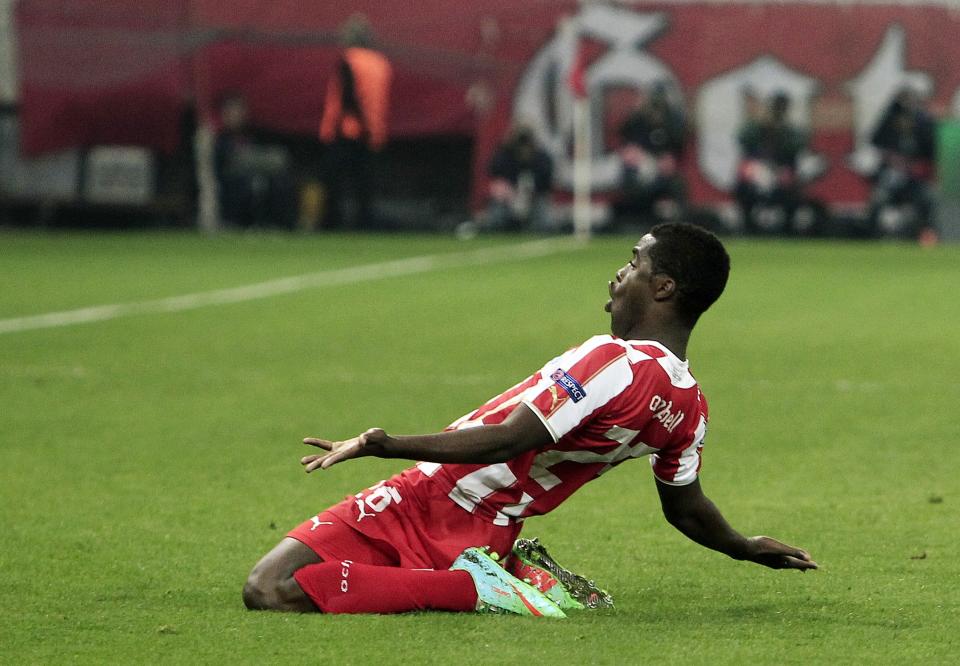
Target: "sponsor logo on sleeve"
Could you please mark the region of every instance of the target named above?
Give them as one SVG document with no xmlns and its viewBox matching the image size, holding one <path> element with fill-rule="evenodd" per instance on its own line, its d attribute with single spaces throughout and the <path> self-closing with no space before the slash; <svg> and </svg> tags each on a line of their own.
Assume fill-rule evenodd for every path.
<svg viewBox="0 0 960 666">
<path fill-rule="evenodd" d="M 666 430 L 672 433 L 680 423 L 685 419 L 685 413 L 678 408 L 674 411 L 672 401 L 667 400 L 658 395 L 654 395 L 650 401 L 649 408 L 654 414 L 653 418 L 661 423 Z"/>
<path fill-rule="evenodd" d="M 557 387 L 555 384 L 551 384 L 548 388 L 549 392 L 551 396 L 551 404 L 548 412 L 552 413 L 554 409 L 560 401 Z"/>
<path fill-rule="evenodd" d="M 343 560 L 341 563 L 342 568 L 341 573 L 342 579 L 340 585 L 341 592 L 346 594 L 349 590 L 349 585 L 348 581 L 351 571 L 350 567 L 354 561 L 348 560 Z"/>
<path fill-rule="evenodd" d="M 558 368 L 551 375 L 551 379 L 565 391 L 575 404 L 586 397 L 586 392 L 579 382 L 564 370 Z"/>
</svg>

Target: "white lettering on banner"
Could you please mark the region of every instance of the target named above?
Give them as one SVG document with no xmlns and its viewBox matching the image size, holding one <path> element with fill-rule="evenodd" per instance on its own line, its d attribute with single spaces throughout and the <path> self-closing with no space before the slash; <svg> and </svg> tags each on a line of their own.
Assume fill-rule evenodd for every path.
<svg viewBox="0 0 960 666">
<path fill-rule="evenodd" d="M 619 187 L 622 167 L 620 154 L 603 146 L 606 93 L 615 88 L 643 90 L 655 83 L 665 84 L 675 103 L 681 104 L 681 87 L 671 67 L 645 50 L 668 25 L 668 13 L 635 11 L 625 7 L 588 3 L 572 19 L 576 30 L 560 30 L 534 55 L 516 87 L 513 109 L 513 122 L 529 125 L 554 160 L 557 184 L 568 191 L 572 186 L 572 95 L 565 81 L 577 50 L 576 38 L 587 37 L 608 47 L 586 70 L 592 141 L 591 185 L 594 191 L 604 191 Z M 761 104 L 781 90 L 791 97 L 790 120 L 800 128 L 811 129 L 813 104 L 822 82 L 783 63 L 775 54 L 760 53 L 751 63 L 716 75 L 700 84 L 692 112 L 697 132 L 697 168 L 710 184 L 727 192 L 734 188 L 741 151 L 736 135 L 747 118 L 745 91 L 749 89 Z M 907 85 L 923 97 L 933 92 L 932 78 L 927 72 L 907 70 L 905 27 L 892 23 L 868 64 L 843 86 L 853 105 L 854 150 L 847 156 L 848 166 L 860 174 L 870 173 L 876 167 L 877 155 L 869 140 L 881 116 L 898 90 Z M 824 174 L 829 166 L 822 155 L 804 151 L 799 157 L 798 173 L 805 182 L 811 182 Z M 960 89 L 952 102 L 960 113 Z"/>
<path fill-rule="evenodd" d="M 14 104 L 18 103 L 19 77 L 19 69 L 17 59 L 17 37 L 14 20 L 14 7 L 17 3 L 13 0 L 0 0 L 0 104 Z"/>
<path fill-rule="evenodd" d="M 643 47 L 667 27 L 666 15 L 662 13 L 642 13 L 619 7 L 587 5 L 573 19 L 576 29 L 569 32 L 570 36 L 584 36 L 600 41 L 609 47 L 606 53 L 591 64 L 586 73 L 587 87 L 591 100 L 592 145 L 598 148 L 592 157 L 591 178 L 593 188 L 602 191 L 619 185 L 621 166 L 619 155 L 613 151 L 602 153 L 602 127 L 595 119 L 603 117 L 603 88 L 619 87 L 641 89 L 658 82 L 668 82 L 675 94 L 680 89 L 672 72 L 663 62 L 644 51 Z M 563 187 L 571 188 L 573 170 L 571 145 L 573 130 L 572 112 L 573 100 L 564 75 L 570 69 L 576 46 L 562 29 L 555 36 L 536 54 L 519 82 L 514 100 L 514 121 L 531 126 L 540 142 L 553 157 L 558 181 Z"/>
<path fill-rule="evenodd" d="M 885 110 L 900 89 L 907 86 L 922 96 L 930 95 L 933 89 L 931 78 L 927 73 L 905 70 L 906 35 L 902 25 L 893 25 L 887 30 L 882 43 L 871 61 L 858 76 L 845 85 L 853 100 L 854 116 L 855 150 L 849 157 L 851 167 L 863 175 L 872 174 L 879 165 L 880 157 L 878 150 L 870 143 L 871 134 L 876 128 Z"/>
<path fill-rule="evenodd" d="M 710 183 L 722 190 L 732 189 L 735 183 L 741 152 L 737 137 L 740 128 L 747 118 L 747 112 L 744 91 L 749 90 L 763 101 L 778 91 L 786 92 L 791 98 L 790 120 L 800 127 L 810 127 L 810 104 L 818 86 L 815 80 L 787 67 L 775 58 L 765 55 L 750 64 L 709 80 L 700 88 L 696 108 L 698 131 L 698 165 Z M 813 173 L 805 174 L 809 179 L 824 172 L 822 161 L 821 165 L 807 168 Z"/>
</svg>

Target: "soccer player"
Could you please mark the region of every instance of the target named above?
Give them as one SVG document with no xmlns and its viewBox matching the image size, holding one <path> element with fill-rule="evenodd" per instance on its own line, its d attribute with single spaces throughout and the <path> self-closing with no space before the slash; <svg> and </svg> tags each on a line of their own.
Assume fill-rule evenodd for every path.
<svg viewBox="0 0 960 666">
<path fill-rule="evenodd" d="M 307 437 L 304 442 L 324 450 L 300 459 L 308 473 L 363 456 L 420 460 L 415 466 L 324 511 L 294 529 L 253 568 L 243 592 L 248 608 L 336 613 L 384 613 L 428 609 L 455 611 L 497 609 L 533 615 L 564 616 L 554 600 L 506 573 L 478 546 L 509 554 L 525 518 L 548 513 L 587 482 L 629 459 L 649 456 L 664 515 L 673 526 L 695 542 L 739 560 L 747 560 L 773 568 L 806 570 L 818 568 L 806 551 L 764 536 L 746 537 L 733 529 L 703 492 L 698 478 L 708 418 L 707 404 L 685 360 L 689 336 L 700 315 L 722 294 L 729 273 L 729 258 L 718 238 L 701 228 L 685 224 L 661 224 L 639 240 L 628 261 L 608 284 L 612 335 L 597 335 L 545 364 L 540 370 L 435 435 L 392 436 L 377 427 L 342 442 Z"/>
</svg>

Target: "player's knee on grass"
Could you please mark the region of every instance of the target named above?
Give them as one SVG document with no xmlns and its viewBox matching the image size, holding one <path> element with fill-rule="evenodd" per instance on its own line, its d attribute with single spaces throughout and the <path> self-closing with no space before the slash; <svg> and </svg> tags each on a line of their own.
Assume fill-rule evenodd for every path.
<svg viewBox="0 0 960 666">
<path fill-rule="evenodd" d="M 250 610 L 266 610 L 270 609 L 270 603 L 269 582 L 255 572 L 251 572 L 246 581 L 243 588 L 243 600 L 246 607 Z"/>
<path fill-rule="evenodd" d="M 307 596 L 302 591 L 296 581 L 291 576 L 284 579 L 278 579 L 272 576 L 267 572 L 259 571 L 255 568 L 248 577 L 243 589 L 243 600 L 247 608 L 251 610 L 266 610 L 296 612 L 317 612 L 316 608 Z"/>
<path fill-rule="evenodd" d="M 276 583 L 267 576 L 255 569 L 247 578 L 243 588 L 243 600 L 246 607 L 250 610 L 279 610 L 279 596 L 276 591 Z"/>
<path fill-rule="evenodd" d="M 243 589 L 243 601 L 249 610 L 268 610 L 302 612 L 317 612 L 316 607 L 293 578 L 294 572 L 303 567 L 321 561 L 319 557 L 308 548 L 294 539 L 286 538 L 258 562 L 249 575 Z"/>
</svg>

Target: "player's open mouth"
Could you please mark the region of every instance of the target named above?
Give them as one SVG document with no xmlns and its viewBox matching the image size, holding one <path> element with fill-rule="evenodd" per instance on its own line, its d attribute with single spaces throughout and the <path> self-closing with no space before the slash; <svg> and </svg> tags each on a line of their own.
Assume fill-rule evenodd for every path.
<svg viewBox="0 0 960 666">
<path fill-rule="evenodd" d="M 612 303 L 615 286 L 615 281 L 608 281 L 608 292 L 610 296 L 604 307 L 605 312 L 610 312 L 611 310 Z"/>
</svg>

